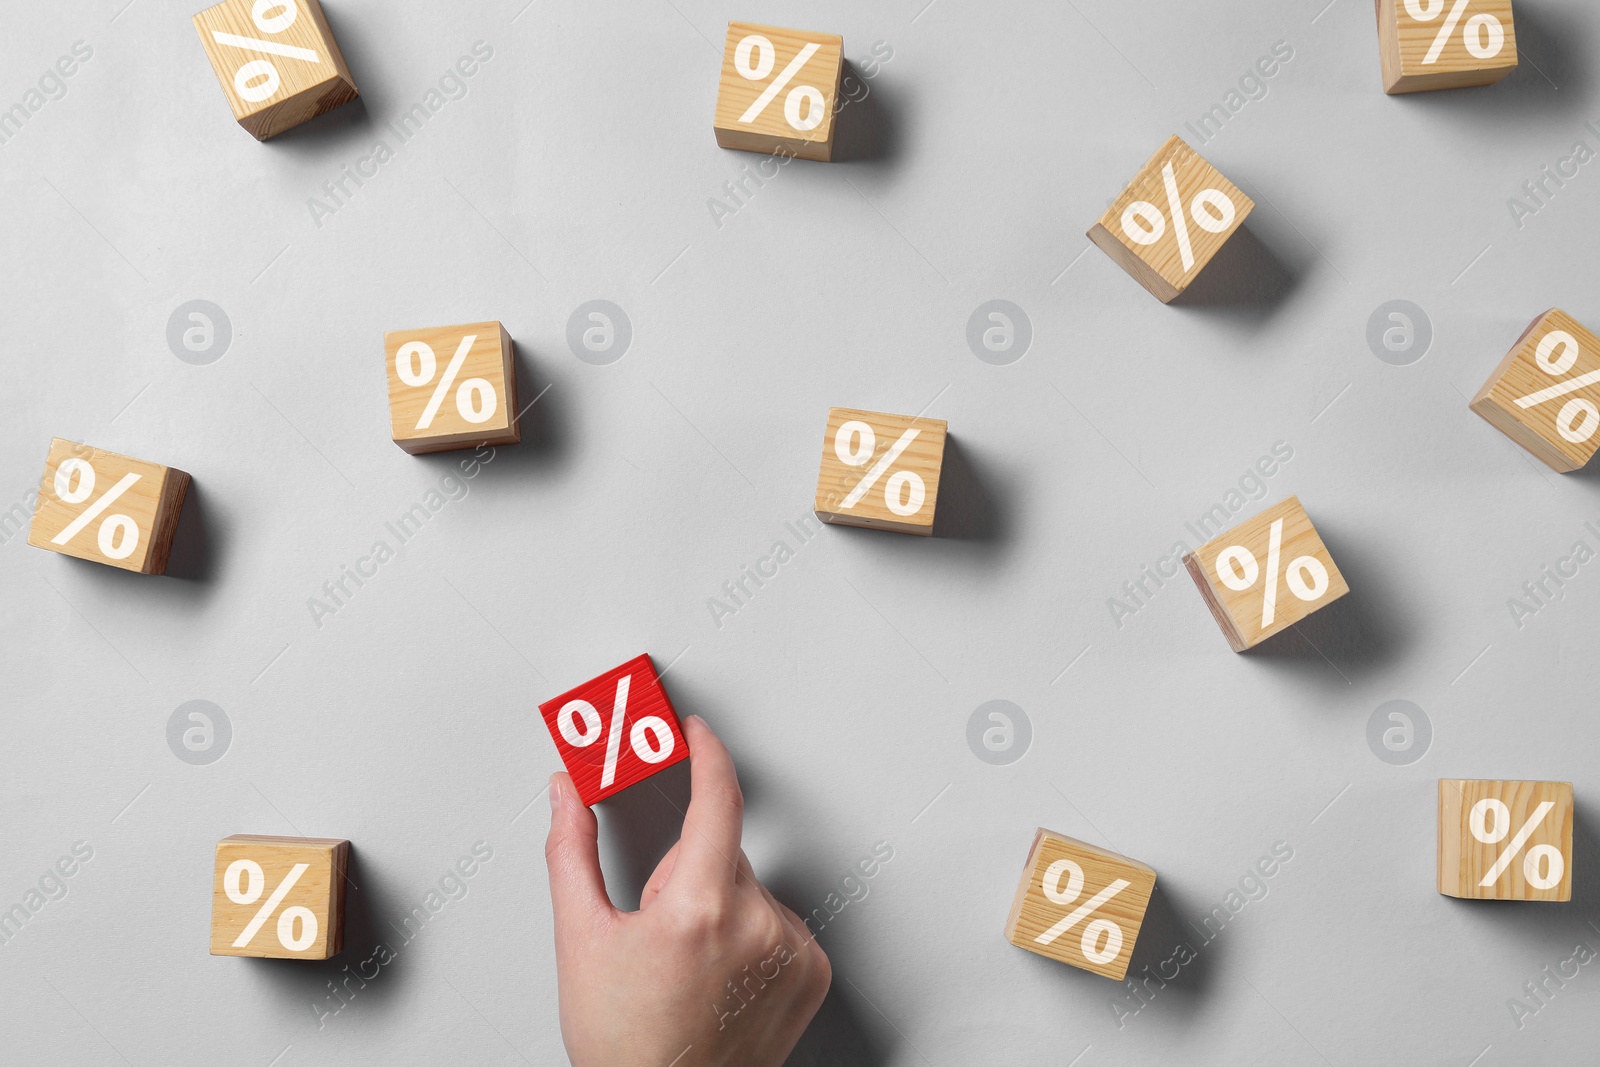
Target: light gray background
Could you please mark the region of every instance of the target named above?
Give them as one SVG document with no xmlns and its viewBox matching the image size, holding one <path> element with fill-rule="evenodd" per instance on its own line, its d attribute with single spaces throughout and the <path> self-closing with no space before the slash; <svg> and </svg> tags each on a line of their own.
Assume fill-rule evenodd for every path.
<svg viewBox="0 0 1600 1067">
<path fill-rule="evenodd" d="M 703 713 L 731 744 L 750 798 L 746 845 L 757 868 L 797 910 L 817 908 L 879 840 L 896 856 L 824 933 L 836 987 L 795 1062 L 852 1064 L 1555 1064 L 1592 1058 L 1600 968 L 1590 964 L 1519 1032 L 1505 1002 L 1582 940 L 1596 948 L 1594 656 L 1600 563 L 1518 629 L 1506 602 L 1600 520 L 1595 476 L 1548 474 L 1465 406 L 1533 315 L 1558 304 L 1592 325 L 1600 164 L 1590 164 L 1519 230 L 1505 201 L 1600 122 L 1600 18 L 1584 0 L 1518 0 L 1524 68 L 1496 88 L 1393 99 L 1382 95 L 1372 9 L 1364 0 L 785 2 L 330 3 L 363 102 L 262 146 L 233 123 L 181 3 L 8 4 L 0 37 L 0 104 L 10 106 L 78 39 L 94 56 L 0 153 L 6 217 L 0 488 L 7 508 L 37 484 L 49 438 L 60 435 L 184 468 L 195 476 L 170 578 L 136 577 L 29 548 L 20 535 L 1 546 L 7 738 L 0 764 L 0 905 L 10 906 L 80 839 L 95 856 L 0 954 L 0 1035 L 9 1062 L 92 1064 L 560 1064 L 545 866 L 543 783 L 559 763 L 535 704 L 643 650 L 656 656 L 678 711 Z M 455 462 L 407 456 L 389 442 L 380 338 L 384 330 L 499 317 L 517 340 L 530 429 L 320 630 L 306 604 Z M 313 1009 L 339 967 L 215 958 L 206 954 L 213 843 L 236 832 L 347 836 L 357 857 L 347 962 L 358 962 L 477 840 L 495 857 L 358 998 L 319 1030 Z M 1156 1001 L 1117 1027 L 1114 983 L 1010 948 L 1000 932 L 1035 826 L 1114 846 L 1158 869 L 1161 889 L 1138 958 L 1154 964 L 1280 840 L 1295 856 Z M 1184 577 L 1116 627 L 1106 603 L 1279 440 L 1294 448 L 1262 503 L 1300 494 L 1354 592 L 1259 655 L 1234 656 Z M 880 40 L 894 55 L 841 120 L 844 161 L 791 164 L 718 228 L 706 203 L 758 157 L 718 150 L 710 129 L 722 37 L 731 17 L 840 32 L 858 68 Z M 1225 95 L 1281 39 L 1295 56 L 1202 152 L 1259 202 L 1246 230 L 1181 306 L 1161 307 L 1082 236 L 1154 147 Z M 706 603 L 810 509 L 826 409 L 836 404 L 946 418 L 954 441 L 937 539 L 827 528 L 720 629 Z M 1579 799 L 1578 892 L 1570 905 L 1464 905 L 1433 892 L 1437 776 L 1572 779 Z M 625 901 L 675 832 L 676 813 L 643 788 L 603 812 L 609 875 Z M 1380 363 L 1364 341 L 1372 309 L 1395 297 L 1423 305 L 1437 332 L 1430 354 L 1409 368 Z M 168 715 L 189 699 L 214 700 L 233 722 L 232 750 L 210 767 L 182 763 L 165 743 Z M 973 708 L 1011 699 L 1032 717 L 1033 750 L 1008 768 L 981 763 L 964 740 Z M 998 297 L 1031 316 L 1033 350 L 1006 368 L 980 362 L 964 341 L 971 310 Z M 624 307 L 636 336 L 620 363 L 591 367 L 567 349 L 568 315 L 597 297 Z M 1433 750 L 1405 768 L 1376 759 L 1364 737 L 1373 708 L 1413 699 L 1434 722 Z M 167 349 L 168 315 L 196 297 L 226 308 L 235 338 L 220 362 L 191 367 Z M 386 129 L 481 39 L 494 58 L 404 147 Z M 396 157 L 318 228 L 306 201 L 382 138 Z"/>
</svg>

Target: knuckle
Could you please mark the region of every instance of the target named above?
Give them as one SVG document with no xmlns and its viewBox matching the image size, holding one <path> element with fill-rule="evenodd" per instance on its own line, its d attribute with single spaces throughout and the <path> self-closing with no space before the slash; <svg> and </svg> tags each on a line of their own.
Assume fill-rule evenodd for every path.
<svg viewBox="0 0 1600 1067">
<path fill-rule="evenodd" d="M 812 942 L 809 954 L 810 964 L 810 977 L 815 995 L 819 1001 L 831 987 L 832 975 L 831 962 L 826 954 L 816 942 Z"/>
<path fill-rule="evenodd" d="M 673 912 L 672 918 L 679 934 L 688 940 L 697 941 L 724 932 L 729 925 L 731 914 L 730 904 L 723 895 L 716 893 L 699 893 Z"/>
<path fill-rule="evenodd" d="M 736 782 L 720 783 L 710 787 L 710 799 L 715 807 L 741 816 L 745 806 L 745 799 L 740 786 Z"/>
<path fill-rule="evenodd" d="M 582 835 L 571 831 L 552 828 L 545 842 L 545 856 L 548 868 L 554 872 L 582 866 L 583 842 Z"/>
<path fill-rule="evenodd" d="M 566 836 L 553 828 L 547 837 L 545 845 L 545 857 L 549 866 L 555 865 L 566 848 L 567 840 Z"/>
<path fill-rule="evenodd" d="M 790 932 L 781 918 L 769 908 L 763 907 L 749 923 L 749 933 L 759 949 L 764 952 L 771 952 L 788 941 Z"/>
</svg>

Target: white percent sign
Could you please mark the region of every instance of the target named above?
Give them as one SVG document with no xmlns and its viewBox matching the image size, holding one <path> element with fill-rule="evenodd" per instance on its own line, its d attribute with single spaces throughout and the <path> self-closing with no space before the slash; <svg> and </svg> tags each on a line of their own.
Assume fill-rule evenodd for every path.
<svg viewBox="0 0 1600 1067">
<path fill-rule="evenodd" d="M 53 487 L 56 497 L 66 504 L 80 504 L 92 497 L 97 478 L 93 466 L 83 458 L 73 457 L 60 464 L 54 478 Z M 122 560 L 130 557 L 137 548 L 140 538 L 139 528 L 133 519 L 125 514 L 113 514 L 106 517 L 98 529 L 97 543 L 102 554 L 111 559 Z M 51 539 L 53 544 L 66 545 L 141 479 L 141 475 L 130 472 L 86 508 L 70 523 Z"/>
<path fill-rule="evenodd" d="M 1468 19 L 1463 31 L 1463 43 L 1470 55 L 1479 60 L 1492 59 L 1502 51 L 1505 37 L 1503 23 L 1495 16 L 1479 12 Z M 1473 0 L 1455 0 L 1423 61 L 1423 65 L 1434 65 Z M 1443 13 L 1446 0 L 1405 0 L 1406 11 L 1413 20 L 1423 23 L 1434 22 Z"/>
<path fill-rule="evenodd" d="M 752 34 L 743 38 L 736 47 L 734 61 L 735 69 L 745 80 L 758 82 L 769 78 L 776 64 L 777 52 L 772 41 L 764 35 Z M 808 132 L 819 127 L 827 115 L 826 101 L 818 89 L 809 85 L 799 85 L 790 90 L 785 98 L 784 113 L 786 121 L 795 130 Z M 740 117 L 740 124 L 749 124 L 762 114 L 775 97 L 784 90 L 806 64 L 821 49 L 818 43 L 808 43 L 765 88 Z"/>
<path fill-rule="evenodd" d="M 1185 272 L 1194 269 L 1195 261 L 1188 223 L 1190 218 L 1202 229 L 1211 233 L 1222 233 L 1232 225 L 1236 216 L 1236 209 L 1231 199 L 1218 188 L 1204 189 L 1194 197 L 1186 211 L 1181 198 L 1172 162 L 1163 165 L 1162 173 L 1170 216 Z M 1124 211 L 1120 220 L 1123 233 L 1131 240 L 1142 246 L 1154 245 L 1166 232 L 1167 218 L 1157 206 L 1147 201 L 1134 201 Z"/>
<path fill-rule="evenodd" d="M 1545 335 L 1535 350 L 1535 364 L 1546 374 L 1558 378 L 1572 368 L 1581 353 L 1577 338 L 1565 331 L 1555 330 Z M 1561 408 L 1556 420 L 1556 429 L 1564 439 L 1573 443 L 1581 443 L 1591 438 L 1600 427 L 1600 410 L 1593 401 L 1583 398 L 1572 398 Z M 1516 406 L 1526 409 L 1580 390 L 1600 381 L 1600 370 L 1594 370 L 1515 400 Z"/>
<path fill-rule="evenodd" d="M 1069 859 L 1061 859 L 1052 863 L 1041 878 L 1041 890 L 1049 901 L 1062 906 L 1070 905 L 1082 895 L 1085 874 L 1079 864 Z M 1125 939 L 1121 926 L 1108 919 L 1096 919 L 1084 927 L 1080 943 L 1084 957 L 1091 962 L 1101 965 L 1110 964 L 1120 953 Z M 1049 945 L 1131 885 L 1127 880 L 1117 879 L 1035 938 L 1037 944 Z M 1066 887 L 1060 885 L 1063 874 L 1067 877 Z"/>
<path fill-rule="evenodd" d="M 569 701 L 558 712 L 558 727 L 564 739 L 575 748 L 587 748 L 605 735 L 607 743 L 601 781 L 602 789 L 614 783 L 632 675 L 625 675 L 618 681 L 609 729 L 604 728 L 599 711 L 589 702 L 580 698 Z M 669 725 L 659 716 L 646 716 L 635 720 L 629 733 L 629 741 L 634 754 L 647 765 L 661 763 L 671 755 L 675 747 L 675 741 Z"/>
<path fill-rule="evenodd" d="M 869 462 L 876 449 L 876 435 L 871 425 L 859 420 L 850 420 L 843 423 L 835 433 L 834 450 L 839 461 L 850 467 L 861 467 Z M 922 508 L 926 498 L 926 486 L 921 476 L 912 471 L 900 470 L 891 475 L 884 486 L 884 502 L 891 512 L 902 517 L 914 515 Z M 845 510 L 853 509 L 922 432 L 914 428 L 904 431 L 896 441 L 868 471 L 844 499 L 841 506 Z"/>
<path fill-rule="evenodd" d="M 231 863 L 224 873 L 223 888 L 229 900 L 238 905 L 248 905 L 260 900 L 265 890 L 265 874 L 259 863 L 249 859 L 239 859 Z M 305 906 L 291 906 L 278 915 L 276 931 L 280 944 L 289 951 L 300 952 L 309 949 L 317 938 L 319 926 L 316 915 Z M 295 865 L 233 942 L 234 948 L 243 948 L 249 945 L 260 929 L 278 908 L 310 865 L 301 863 Z M 295 935 L 296 922 L 300 928 L 299 936 Z"/>
<path fill-rule="evenodd" d="M 251 103 L 257 103 L 269 99 L 278 92 L 282 81 L 277 67 L 268 59 L 256 59 L 242 65 L 234 74 L 234 88 L 239 97 Z M 253 37 L 247 37 L 213 30 L 213 39 L 219 44 L 250 52 L 291 58 L 314 64 L 321 64 L 321 57 L 311 49 Z M 273 35 L 283 32 L 296 22 L 299 12 L 294 0 L 255 0 L 252 10 L 252 21 L 263 34 Z"/>
<path fill-rule="evenodd" d="M 1483 844 L 1496 845 L 1511 834 L 1511 814 L 1507 805 L 1499 799 L 1485 798 L 1474 804 L 1469 816 L 1469 829 L 1475 839 Z M 1529 849 L 1524 856 L 1523 871 L 1526 881 L 1537 890 L 1548 890 L 1561 883 L 1565 870 L 1565 859 L 1558 847 L 1550 844 L 1542 844 Z M 1544 819 L 1555 806 L 1553 802 L 1546 801 L 1539 804 L 1532 815 L 1518 831 L 1481 880 L 1480 887 L 1491 887 L 1506 870 Z"/>
<path fill-rule="evenodd" d="M 412 387 L 422 387 L 434 382 L 437 372 L 437 360 L 432 347 L 422 341 L 412 341 L 401 346 L 395 356 L 396 372 L 401 381 Z M 461 417 L 469 423 L 480 424 L 492 418 L 498 409 L 498 398 L 492 384 L 484 378 L 471 378 L 461 382 L 455 394 L 456 408 Z M 462 339 L 416 424 L 416 429 L 425 430 L 431 426 L 445 397 L 449 392 L 476 339 L 476 335 L 466 335 Z"/>
<path fill-rule="evenodd" d="M 1325 566 L 1313 556 L 1305 555 L 1290 561 L 1283 575 L 1290 592 L 1301 601 L 1312 602 L 1322 597 L 1329 589 L 1329 576 Z M 1260 576 L 1258 559 L 1244 546 L 1234 545 L 1223 550 L 1216 559 L 1215 568 L 1218 579 L 1231 590 L 1243 592 L 1255 586 Z M 1283 519 L 1277 519 L 1271 524 L 1266 566 L 1267 572 L 1263 593 L 1262 630 L 1269 628 L 1275 619 L 1281 561 Z"/>
</svg>

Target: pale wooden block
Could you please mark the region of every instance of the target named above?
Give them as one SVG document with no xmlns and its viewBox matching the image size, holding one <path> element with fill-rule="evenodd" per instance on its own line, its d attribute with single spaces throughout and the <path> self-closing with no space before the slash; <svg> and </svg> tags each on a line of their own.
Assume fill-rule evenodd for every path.
<svg viewBox="0 0 1600 1067">
<path fill-rule="evenodd" d="M 1564 902 L 1572 899 L 1574 798 L 1571 782 L 1440 779 L 1439 784 L 1438 859 L 1438 892 L 1444 895 L 1473 899 Z"/>
<path fill-rule="evenodd" d="M 226 0 L 193 16 L 193 22 L 237 122 L 261 142 L 358 97 L 358 92 L 318 0 Z"/>
<path fill-rule="evenodd" d="M 1146 864 L 1039 827 L 1007 921 L 1005 935 L 1013 945 L 1057 961 L 1120 981 L 1125 977 L 1156 881 L 1156 872 Z"/>
<path fill-rule="evenodd" d="M 1517 68 L 1518 56 L 1511 0 L 1473 0 L 1463 8 L 1459 0 L 1376 0 L 1379 38 L 1385 93 L 1398 94 L 1494 84 Z"/>
<path fill-rule="evenodd" d="M 1600 339 L 1565 312 L 1554 308 L 1536 318 L 1471 402 L 1471 409 L 1558 473 L 1568 473 L 1581 469 L 1590 461 L 1600 444 L 1600 378 L 1585 383 L 1581 379 L 1600 371 Z"/>
<path fill-rule="evenodd" d="M 1086 236 L 1164 304 L 1177 298 L 1194 280 L 1253 210 L 1254 202 L 1176 135 L 1172 137 L 1150 158 Z"/>
<path fill-rule="evenodd" d="M 384 335 L 392 438 L 404 451 L 419 454 L 521 442 L 513 341 L 500 322 L 490 321 L 453 326 L 388 332 Z M 467 353 L 458 365 L 454 362 L 465 345 Z"/>
<path fill-rule="evenodd" d="M 343 916 L 349 845 L 347 840 L 249 835 L 233 835 L 218 842 L 215 855 L 210 948 L 211 955 L 321 960 L 336 956 L 343 948 Z M 277 894 L 290 879 L 292 883 L 281 898 Z"/>
<path fill-rule="evenodd" d="M 833 407 L 828 416 L 814 510 L 824 522 L 927 536 L 932 535 L 947 429 L 946 421 Z"/>
<path fill-rule="evenodd" d="M 55 437 L 50 447 L 27 542 L 35 547 L 140 573 L 164 574 L 190 478 L 186 472 Z"/>
<path fill-rule="evenodd" d="M 780 152 L 806 159 L 830 162 L 833 150 L 836 102 L 843 71 L 842 36 L 735 22 L 729 22 L 714 121 L 717 143 L 725 148 L 764 153 Z M 814 51 L 795 72 L 788 68 L 809 48 Z M 781 84 L 781 88 L 767 96 L 773 86 Z"/>
<path fill-rule="evenodd" d="M 1233 649 L 1237 653 L 1257 645 L 1345 595 L 1350 590 L 1297 498 L 1292 496 L 1184 556 L 1184 564 Z"/>
</svg>

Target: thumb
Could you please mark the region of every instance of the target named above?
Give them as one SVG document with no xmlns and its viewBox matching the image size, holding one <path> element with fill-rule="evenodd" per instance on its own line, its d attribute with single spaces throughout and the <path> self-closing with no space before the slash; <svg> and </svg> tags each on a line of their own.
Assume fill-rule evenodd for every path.
<svg viewBox="0 0 1600 1067">
<path fill-rule="evenodd" d="M 555 925 L 558 938 L 567 930 L 581 929 L 611 916 L 615 910 L 606 891 L 598 853 L 598 824 L 594 813 L 582 803 L 568 775 L 563 772 L 552 775 L 550 790 L 552 816 L 545 849 Z"/>
</svg>

